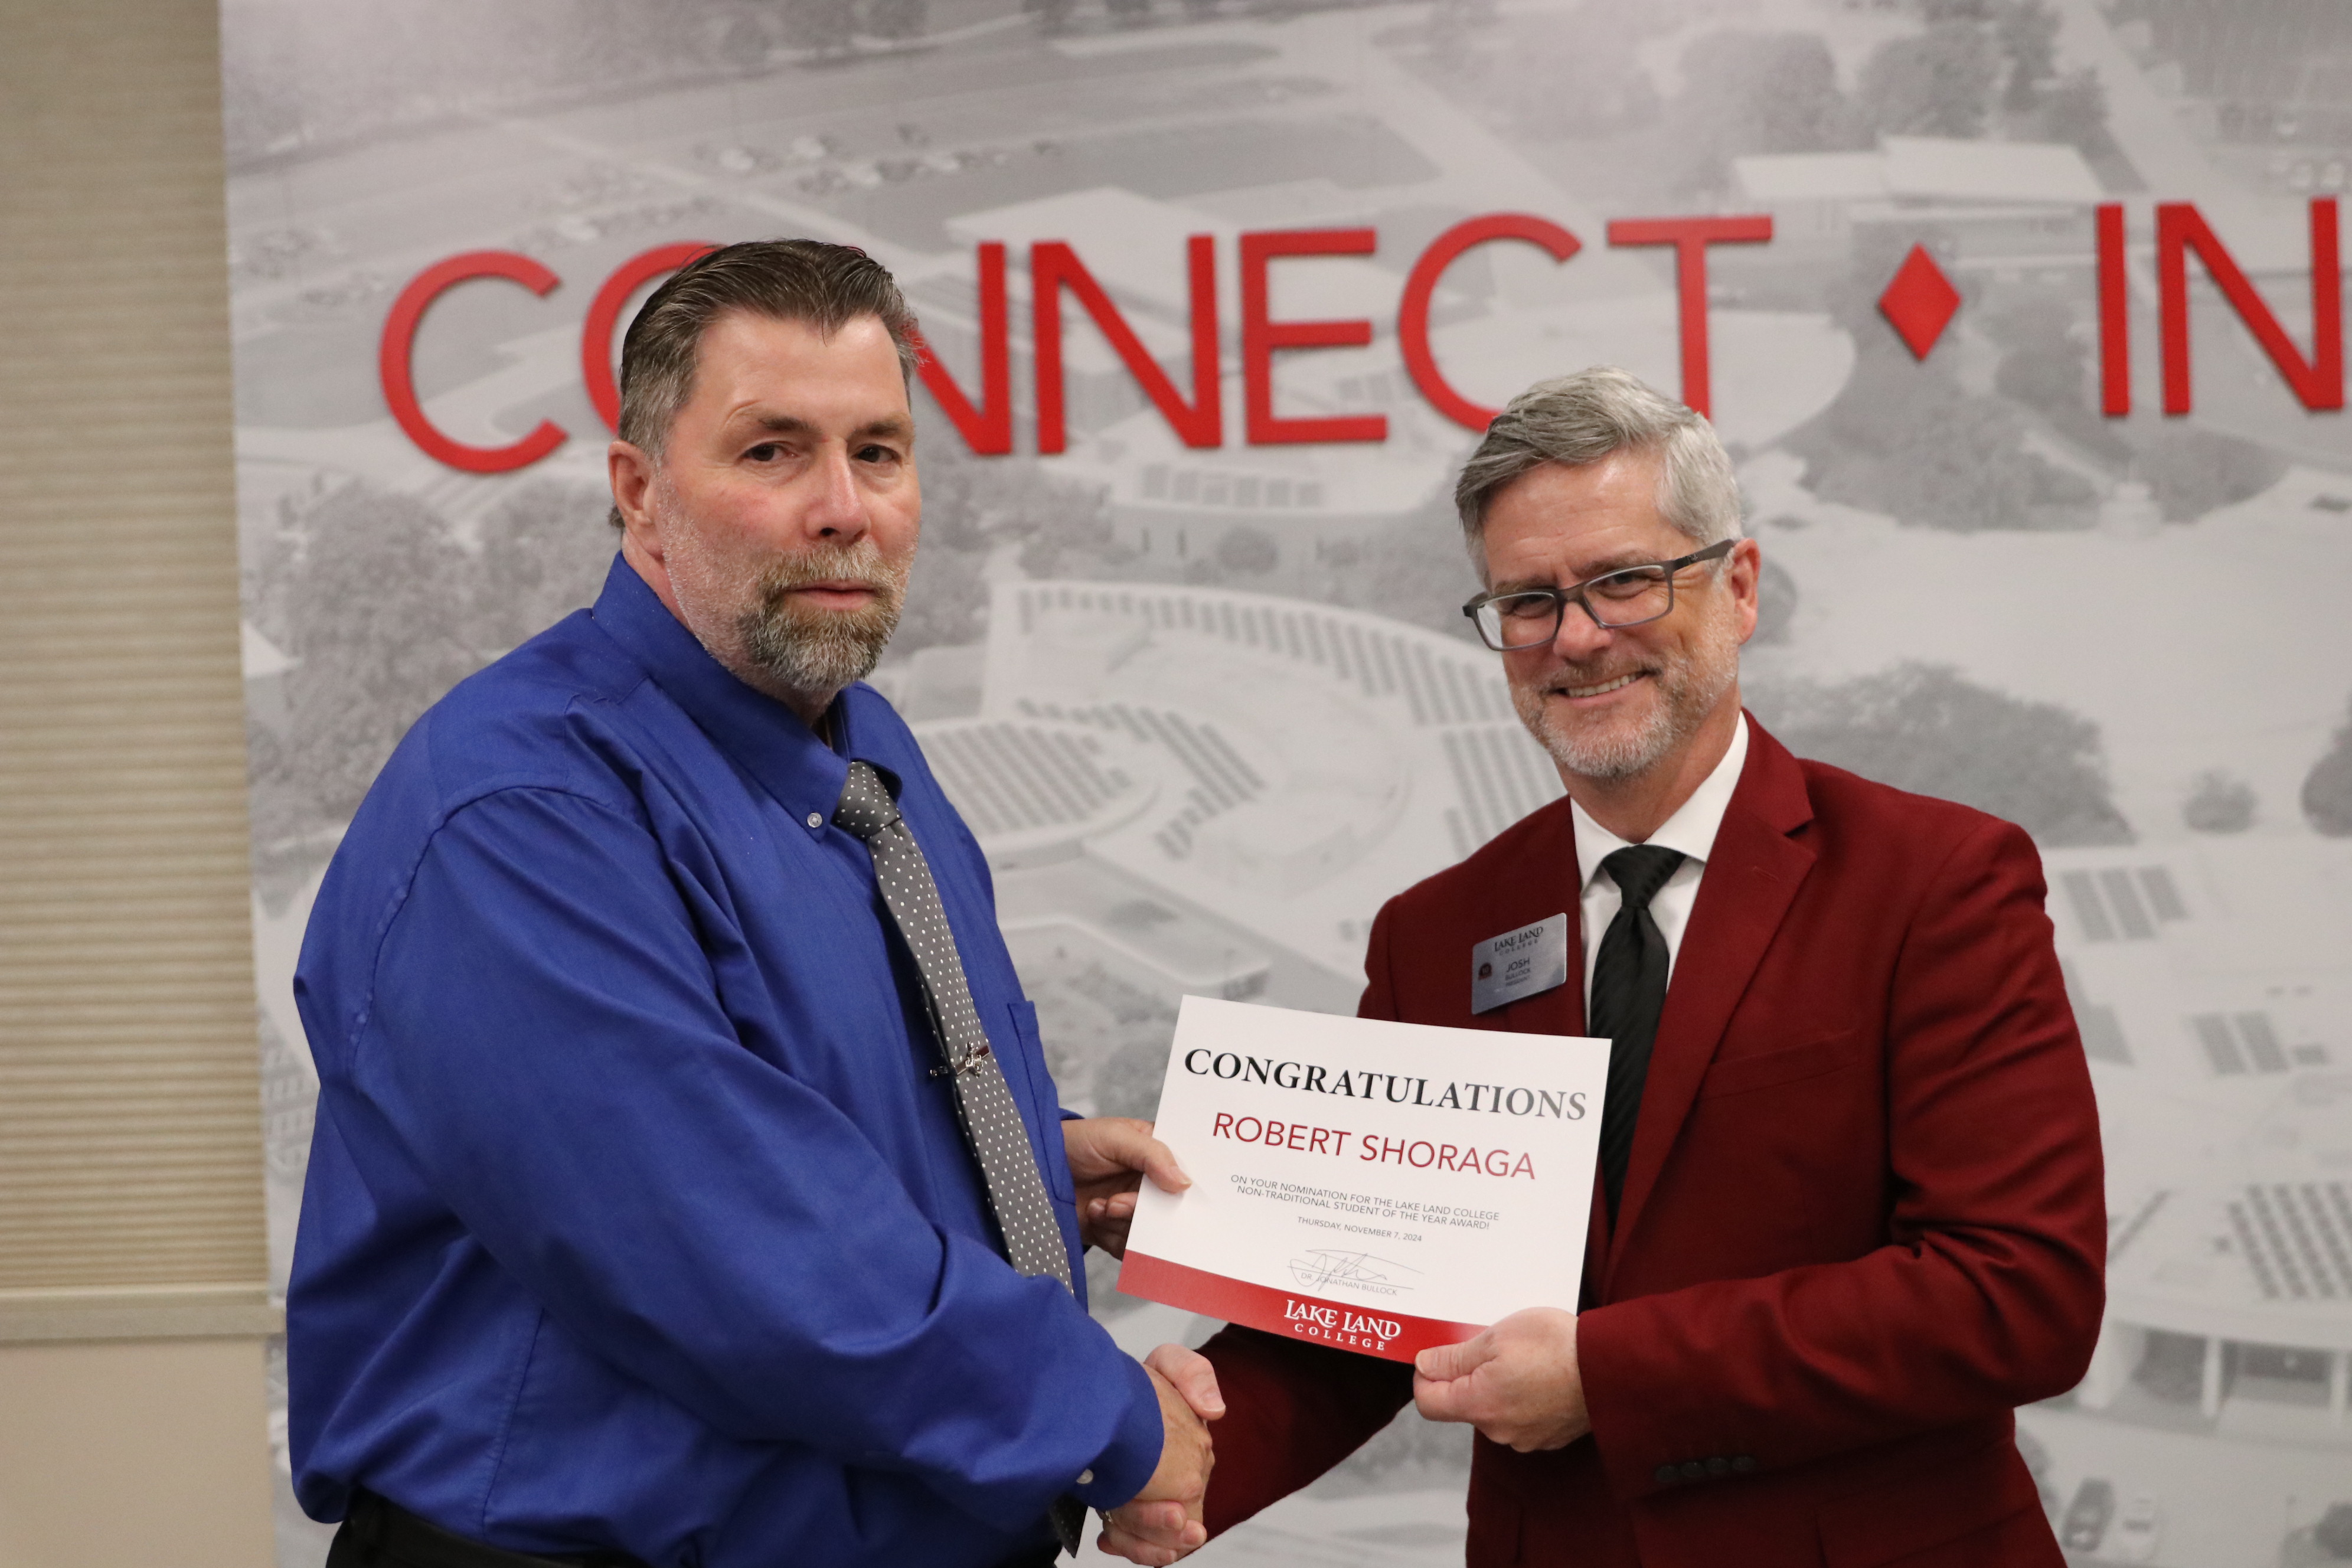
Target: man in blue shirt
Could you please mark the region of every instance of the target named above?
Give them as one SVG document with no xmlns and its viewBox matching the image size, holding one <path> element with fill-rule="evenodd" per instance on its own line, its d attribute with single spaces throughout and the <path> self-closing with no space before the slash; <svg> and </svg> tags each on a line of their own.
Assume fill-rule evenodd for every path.
<svg viewBox="0 0 2352 1568">
<path fill-rule="evenodd" d="M 451 691 L 404 738 L 351 826 L 316 900 L 295 985 L 322 1087 L 289 1304 L 291 1438 L 299 1498 L 314 1517 L 344 1520 L 331 1563 L 446 1568 L 557 1560 L 687 1567 L 1048 1563 L 1076 1504 L 1121 1510 L 1111 1543 L 1149 1563 L 1197 1544 L 1209 1444 L 1199 1415 L 1220 1409 L 1205 1363 L 1173 1346 L 1137 1365 L 1084 1312 L 1083 1246 L 1120 1246 L 1139 1172 L 1172 1190 L 1185 1180 L 1143 1122 L 1064 1120 L 994 915 L 988 868 L 898 716 L 862 679 L 894 628 L 920 518 L 907 388 L 914 321 L 886 271 L 854 249 L 791 240 L 726 247 L 689 265 L 647 303 L 625 344 L 623 429 L 609 458 L 623 547 L 599 599 Z M 928 865 L 950 941 L 923 935 L 920 963 L 877 888 L 877 848 L 835 822 L 856 779 L 880 781 Z M 1011 1091 L 978 1158 L 932 1019 L 941 947 L 951 948 L 987 1048 Z M 1007 1262 L 1003 1175 L 1011 1162 L 1032 1203 L 1026 1242 L 1076 1287 Z"/>
</svg>

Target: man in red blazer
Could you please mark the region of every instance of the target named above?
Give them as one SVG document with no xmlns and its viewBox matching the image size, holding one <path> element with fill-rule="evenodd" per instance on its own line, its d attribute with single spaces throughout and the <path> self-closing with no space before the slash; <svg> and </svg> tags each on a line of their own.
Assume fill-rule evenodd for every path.
<svg viewBox="0 0 2352 1568">
<path fill-rule="evenodd" d="M 1336 1465 L 1413 1398 L 1424 1415 L 1477 1427 L 1469 1502 L 1469 1563 L 1683 1568 L 2058 1563 L 2063 1560 L 2013 1440 L 2013 1407 L 2070 1388 L 2085 1368 L 2101 1321 L 2105 1221 L 2095 1106 L 2053 944 L 2036 849 L 2015 826 L 1793 757 L 1742 712 L 1737 659 L 1756 622 L 1759 547 L 1739 536 L 1737 484 L 1706 422 L 1619 371 L 1598 370 L 1537 385 L 1497 418 L 1462 476 L 1456 500 L 1490 592 L 1470 608 L 1503 660 L 1519 713 L 1556 760 L 1569 795 L 1385 906 L 1371 933 L 1362 1016 L 1469 1028 L 1613 1037 L 1581 1311 L 1536 1306 L 1407 1366 L 1235 1328 L 1208 1345 L 1226 1401 L 1207 1521 L 1222 1531 Z M 1471 945 L 1564 914 L 1566 983 L 1475 1012 Z"/>
</svg>

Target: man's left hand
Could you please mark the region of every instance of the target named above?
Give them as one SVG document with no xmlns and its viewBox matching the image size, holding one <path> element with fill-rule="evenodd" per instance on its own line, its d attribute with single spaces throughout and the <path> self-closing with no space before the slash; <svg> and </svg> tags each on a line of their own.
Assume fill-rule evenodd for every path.
<svg viewBox="0 0 2352 1568">
<path fill-rule="evenodd" d="M 1415 1359 L 1414 1398 L 1419 1412 L 1427 1419 L 1469 1423 L 1486 1438 L 1523 1453 L 1559 1448 L 1591 1431 L 1577 1355 L 1576 1315 L 1558 1309 L 1538 1307 L 1509 1315 L 1465 1342 L 1423 1350 Z"/>
<path fill-rule="evenodd" d="M 1150 1568 L 1161 1568 L 1190 1553 L 1206 1541 L 1206 1530 L 1200 1519 L 1201 1497 L 1186 1499 L 1136 1500 L 1103 1514 L 1104 1528 L 1097 1539 L 1098 1550 Z M 1213 1364 L 1196 1352 L 1172 1343 L 1160 1345 L 1145 1358 L 1144 1365 L 1157 1374 L 1154 1387 L 1172 1390 L 1202 1422 L 1220 1420 L 1225 1409 Z"/>
<path fill-rule="evenodd" d="M 1085 1243 L 1122 1258 L 1142 1175 L 1148 1174 L 1163 1192 L 1181 1193 L 1192 1184 L 1167 1146 L 1152 1136 L 1153 1123 L 1131 1118 L 1098 1117 L 1063 1121 L 1066 1156 L 1075 1185 L 1080 1234 Z"/>
</svg>

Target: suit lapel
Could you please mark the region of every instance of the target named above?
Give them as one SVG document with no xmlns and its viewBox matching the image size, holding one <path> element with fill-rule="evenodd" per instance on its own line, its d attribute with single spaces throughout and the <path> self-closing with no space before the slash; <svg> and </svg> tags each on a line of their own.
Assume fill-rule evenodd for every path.
<svg viewBox="0 0 2352 1568">
<path fill-rule="evenodd" d="M 1499 878 L 1491 905 L 1491 929 L 1481 928 L 1474 941 L 1482 941 L 1565 912 L 1567 920 L 1566 945 L 1568 977 L 1564 984 L 1472 1018 L 1476 1026 L 1525 1034 L 1581 1036 L 1585 1028 L 1579 870 L 1572 817 L 1565 798 L 1552 806 L 1540 836 L 1532 837 L 1523 852 L 1525 872 Z M 1459 956 L 1466 997 L 1471 957 L 1465 949 Z"/>
<path fill-rule="evenodd" d="M 1608 1271 L 1617 1268 L 1730 1018 L 1816 857 L 1789 836 L 1811 817 L 1801 773 L 1791 755 L 1749 718 L 1749 753 L 1708 858 L 1692 912 L 1680 943 L 1646 1078 L 1618 1219 L 1608 1247 Z"/>
<path fill-rule="evenodd" d="M 1584 953 L 1580 912 L 1581 870 L 1578 859 L 1572 816 L 1567 799 L 1557 801 L 1542 835 L 1525 850 L 1526 874 L 1499 878 L 1497 886 L 1509 891 L 1495 905 L 1494 928 L 1477 940 L 1566 912 L 1568 979 L 1560 985 L 1472 1018 L 1473 1025 L 1513 1033 L 1580 1037 L 1585 1035 Z M 1580 1308 L 1595 1302 L 1609 1239 L 1609 1221 L 1596 1178 L 1587 1237 Z M 1468 953 L 1463 955 L 1466 986 Z"/>
</svg>

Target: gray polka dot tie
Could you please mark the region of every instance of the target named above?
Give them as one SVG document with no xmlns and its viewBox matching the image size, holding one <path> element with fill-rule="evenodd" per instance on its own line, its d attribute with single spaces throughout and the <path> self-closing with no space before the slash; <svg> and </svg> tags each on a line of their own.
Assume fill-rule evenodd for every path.
<svg viewBox="0 0 2352 1568">
<path fill-rule="evenodd" d="M 867 844 L 887 910 L 917 963 L 922 991 L 940 1045 L 962 1126 L 979 1163 L 991 1206 L 1013 1266 L 1025 1276 L 1051 1275 L 1068 1288 L 1072 1282 L 1067 1253 L 1023 1121 L 974 1007 L 950 925 L 926 858 L 879 776 L 869 764 L 855 761 L 833 819 L 835 825 Z"/>
<path fill-rule="evenodd" d="M 886 906 L 917 963 L 922 992 L 946 1065 L 936 1073 L 950 1077 L 961 1123 L 980 1166 L 989 1203 L 1013 1267 L 1025 1276 L 1049 1275 L 1072 1289 L 1068 1256 L 1019 1110 L 979 1019 L 947 917 L 926 858 L 879 776 L 868 763 L 854 761 L 832 820 L 869 847 Z M 1051 1505 L 1047 1518 L 1064 1551 L 1077 1552 L 1085 1508 L 1066 1494 Z"/>
</svg>

